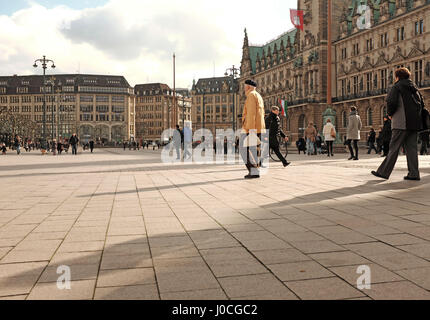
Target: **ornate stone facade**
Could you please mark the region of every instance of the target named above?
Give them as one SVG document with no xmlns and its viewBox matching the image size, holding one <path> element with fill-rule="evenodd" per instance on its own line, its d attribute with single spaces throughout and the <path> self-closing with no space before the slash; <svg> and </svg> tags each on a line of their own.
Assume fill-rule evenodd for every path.
<svg viewBox="0 0 430 320">
<path fill-rule="evenodd" d="M 330 106 L 340 133 L 340 139 L 345 135 L 345 120 L 349 106 L 356 105 L 365 124 L 363 141 L 372 125 L 375 129 L 381 125 L 385 95 L 391 83 L 391 75 L 397 66 L 408 66 L 413 74 L 413 80 L 420 85 L 427 100 L 429 99 L 430 63 L 430 31 L 430 0 L 409 1 L 379 0 L 332 0 L 332 42 L 331 46 L 332 64 L 332 92 L 333 102 L 331 106 L 327 105 L 327 78 L 328 0 L 298 0 L 298 8 L 305 10 L 304 23 L 304 32 L 295 29 L 288 32 L 262 46 L 250 45 L 246 29 L 245 34 L 241 69 L 239 118 L 245 99 L 243 91 L 244 81 L 250 78 L 256 81 L 259 86 L 258 91 L 262 94 L 267 112 L 272 105 L 278 105 L 278 98 L 288 101 L 288 117 L 284 121 L 284 128 L 292 137 L 293 142 L 301 135 L 309 122 L 313 122 L 319 131 L 323 129 L 323 114 Z M 357 20 L 360 16 L 357 12 L 359 5 L 369 5 L 372 29 L 362 30 L 357 29 Z"/>
</svg>

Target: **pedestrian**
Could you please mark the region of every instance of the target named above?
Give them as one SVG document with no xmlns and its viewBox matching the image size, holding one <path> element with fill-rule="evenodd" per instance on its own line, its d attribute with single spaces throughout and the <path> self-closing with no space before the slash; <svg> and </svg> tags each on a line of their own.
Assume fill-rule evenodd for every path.
<svg viewBox="0 0 430 320">
<path fill-rule="evenodd" d="M 63 145 L 60 139 L 57 144 L 57 147 L 58 155 L 61 155 L 63 150 Z"/>
<path fill-rule="evenodd" d="M 315 145 L 316 147 L 316 152 L 314 152 L 320 155 L 322 154 L 322 138 L 320 134 L 318 133 L 316 137 Z"/>
<path fill-rule="evenodd" d="M 16 134 L 14 141 L 14 147 L 17 152 L 18 155 L 20 155 L 21 151 L 20 149 L 21 145 L 21 138 L 17 135 Z"/>
<path fill-rule="evenodd" d="M 94 148 L 95 144 L 94 140 L 92 138 L 89 143 L 89 145 L 91 153 L 93 153 Z"/>
<path fill-rule="evenodd" d="M 191 158 L 192 157 L 192 153 L 189 151 L 192 150 L 192 139 L 193 139 L 192 135 L 192 131 L 189 123 L 186 123 L 184 130 L 183 137 L 184 135 L 184 159 L 186 160 Z"/>
<path fill-rule="evenodd" d="M 260 94 L 256 91 L 257 85 L 253 80 L 246 80 L 244 88 L 246 97 L 246 100 L 244 106 L 242 120 L 242 132 L 240 144 L 240 150 L 241 156 L 246 165 L 249 174 L 245 176 L 245 179 L 256 179 L 260 178 L 258 154 L 258 150 L 261 145 L 261 134 L 265 133 L 264 104 L 263 100 Z M 255 133 L 257 137 L 253 136 Z"/>
<path fill-rule="evenodd" d="M 56 155 L 57 151 L 57 144 L 56 139 L 53 139 L 51 143 L 51 150 L 54 156 Z"/>
<path fill-rule="evenodd" d="M 392 127 L 392 136 L 388 154 L 384 161 L 377 171 L 371 171 L 374 176 L 385 179 L 389 179 L 396 163 L 398 158 L 400 149 L 404 147 L 407 159 L 408 169 L 408 175 L 403 178 L 406 180 L 420 181 L 418 153 L 418 132 L 423 128 L 422 114 L 425 107 L 424 100 L 416 85 L 410 80 L 411 74 L 407 68 L 402 67 L 395 71 L 395 83 L 387 97 L 387 112 L 389 117 L 391 117 Z"/>
<path fill-rule="evenodd" d="M 315 144 L 316 140 L 317 132 L 312 122 L 310 122 L 306 130 L 305 131 L 305 135 L 307 148 L 307 152 L 308 156 L 314 155 L 316 149 L 315 148 Z"/>
<path fill-rule="evenodd" d="M 428 131 L 424 131 L 420 133 L 421 147 L 420 154 L 423 155 L 428 155 L 429 137 L 429 133 Z"/>
<path fill-rule="evenodd" d="M 381 126 L 378 133 L 378 136 L 376 140 L 377 146 L 377 150 L 378 154 L 380 154 L 382 153 L 383 145 L 383 129 Z"/>
<path fill-rule="evenodd" d="M 269 149 L 273 150 L 276 155 L 282 163 L 284 167 L 286 167 L 291 164 L 291 163 L 286 160 L 280 151 L 280 146 L 278 137 L 281 136 L 288 143 L 288 138 L 282 130 L 279 115 L 280 110 L 278 106 L 273 106 L 270 114 L 265 120 L 265 126 L 268 131 L 269 129 L 269 135 L 268 139 Z"/>
<path fill-rule="evenodd" d="M 351 157 L 347 160 L 359 160 L 358 155 L 359 150 L 358 143 L 360 140 L 360 132 L 362 128 L 362 122 L 360 117 L 358 114 L 357 108 L 353 105 L 350 110 L 351 110 L 347 130 L 347 139 L 346 143 L 350 152 Z M 352 147 L 352 143 L 354 144 L 354 148 Z"/>
<path fill-rule="evenodd" d="M 368 154 L 371 154 L 371 151 L 374 150 L 375 150 L 375 153 L 378 154 L 378 151 L 376 147 L 375 148 L 376 137 L 376 133 L 374 129 L 375 128 L 371 128 L 368 138 L 367 142 L 368 148 Z"/>
<path fill-rule="evenodd" d="M 298 140 L 296 142 L 296 146 L 298 150 L 299 156 L 301 153 L 302 150 L 305 155 L 306 153 L 306 142 L 302 136 L 300 136 Z"/>
<path fill-rule="evenodd" d="M 383 146 L 382 144 L 383 153 L 382 157 L 386 157 L 388 155 L 389 151 L 390 143 L 392 136 L 392 127 L 391 118 L 390 120 L 388 116 L 385 116 L 384 119 L 384 125 L 382 131 L 382 140 Z"/>
<path fill-rule="evenodd" d="M 180 129 L 179 125 L 176 125 L 176 130 L 175 130 L 173 138 L 175 150 L 176 150 L 177 159 L 175 160 L 180 160 L 181 158 L 181 154 L 180 150 L 182 145 L 183 139 L 183 133 Z"/>
<path fill-rule="evenodd" d="M 1 147 L 2 155 L 6 155 L 7 150 L 6 145 L 5 143 L 2 143 Z"/>
<path fill-rule="evenodd" d="M 323 133 L 325 142 L 327 149 L 328 157 L 332 157 L 334 156 L 333 147 L 334 142 L 336 138 L 336 130 L 333 124 L 332 123 L 331 119 L 327 119 L 327 121 L 323 129 Z"/>
<path fill-rule="evenodd" d="M 77 148 L 79 141 L 79 140 L 77 136 L 75 132 L 69 140 L 69 143 L 72 147 L 72 155 L 77 155 Z"/>
</svg>

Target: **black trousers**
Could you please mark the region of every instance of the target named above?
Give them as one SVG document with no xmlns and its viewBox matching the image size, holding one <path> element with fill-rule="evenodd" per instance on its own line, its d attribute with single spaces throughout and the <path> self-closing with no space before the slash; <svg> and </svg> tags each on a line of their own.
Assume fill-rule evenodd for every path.
<svg viewBox="0 0 430 320">
<path fill-rule="evenodd" d="M 347 145 L 349 149 L 352 158 L 358 158 L 358 144 L 359 140 L 347 140 Z M 352 142 L 354 143 L 354 149 L 353 151 Z M 354 156 L 354 152 L 355 150 L 355 154 Z"/>
<path fill-rule="evenodd" d="M 375 150 L 375 151 L 377 155 L 378 151 L 375 146 L 375 143 L 369 143 L 369 147 L 368 154 L 371 154 L 371 151 L 374 150 Z"/>
<path fill-rule="evenodd" d="M 427 155 L 428 151 L 428 142 L 426 141 L 422 141 L 420 153 L 422 155 Z"/>
<path fill-rule="evenodd" d="M 72 145 L 72 153 L 73 155 L 77 155 L 77 145 Z"/>
<path fill-rule="evenodd" d="M 280 147 L 279 144 L 270 144 L 270 149 L 271 149 L 275 152 L 276 156 L 280 159 L 283 164 L 286 164 L 287 162 L 287 161 L 283 155 L 282 155 L 280 151 Z"/>
<path fill-rule="evenodd" d="M 383 155 L 386 156 L 388 155 L 390 148 L 390 141 L 385 141 L 383 144 Z"/>
<path fill-rule="evenodd" d="M 334 141 L 326 141 L 328 155 L 333 155 L 334 151 L 333 153 L 333 147 Z"/>
</svg>

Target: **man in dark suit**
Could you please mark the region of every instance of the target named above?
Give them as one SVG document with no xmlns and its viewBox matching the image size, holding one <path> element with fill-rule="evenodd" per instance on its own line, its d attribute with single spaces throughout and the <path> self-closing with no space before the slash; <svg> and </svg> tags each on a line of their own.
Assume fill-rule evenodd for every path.
<svg viewBox="0 0 430 320">
<path fill-rule="evenodd" d="M 290 163 L 284 157 L 280 151 L 280 147 L 278 137 L 281 136 L 287 143 L 288 137 L 284 133 L 281 128 L 279 114 L 280 111 L 278 107 L 274 106 L 269 116 L 265 120 L 266 129 L 270 130 L 269 131 L 269 148 L 273 150 L 277 156 L 281 161 L 286 168 Z"/>
</svg>

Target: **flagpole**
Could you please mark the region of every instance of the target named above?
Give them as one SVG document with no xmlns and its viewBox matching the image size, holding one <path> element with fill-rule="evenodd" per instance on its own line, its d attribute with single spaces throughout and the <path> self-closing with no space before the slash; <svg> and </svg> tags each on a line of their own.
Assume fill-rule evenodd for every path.
<svg viewBox="0 0 430 320">
<path fill-rule="evenodd" d="M 332 54 L 331 50 L 332 36 L 332 32 L 331 28 L 332 24 L 332 1 L 328 0 L 328 31 L 327 48 L 328 46 L 327 55 L 328 53 L 327 62 L 327 94 L 327 102 L 328 106 L 330 106 L 332 102 L 332 66 L 331 67 L 332 61 Z"/>
</svg>

